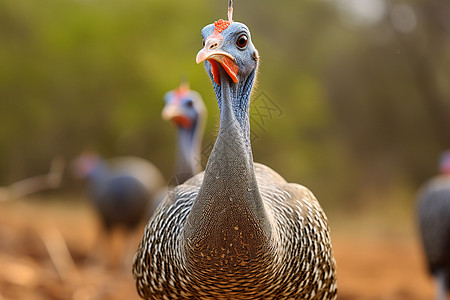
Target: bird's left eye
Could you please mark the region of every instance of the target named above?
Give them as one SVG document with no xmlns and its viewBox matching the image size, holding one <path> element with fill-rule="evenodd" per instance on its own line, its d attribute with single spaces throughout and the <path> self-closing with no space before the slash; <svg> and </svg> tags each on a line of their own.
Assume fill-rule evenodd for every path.
<svg viewBox="0 0 450 300">
<path fill-rule="evenodd" d="M 191 100 L 189 100 L 185 102 L 185 104 L 188 108 L 192 108 L 193 106 L 193 101 Z"/>
<path fill-rule="evenodd" d="M 243 48 L 247 45 L 248 41 L 248 37 L 244 34 L 243 34 L 241 35 L 240 35 L 236 42 L 236 45 L 240 48 L 242 49 Z"/>
</svg>

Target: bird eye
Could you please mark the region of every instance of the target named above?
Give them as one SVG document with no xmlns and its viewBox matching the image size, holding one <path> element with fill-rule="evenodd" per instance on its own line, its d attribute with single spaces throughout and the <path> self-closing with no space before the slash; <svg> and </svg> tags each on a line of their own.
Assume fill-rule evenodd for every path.
<svg viewBox="0 0 450 300">
<path fill-rule="evenodd" d="M 203 39 L 202 41 L 202 45 L 204 48 L 205 44 L 205 39 Z"/>
<path fill-rule="evenodd" d="M 248 37 L 244 34 L 243 34 L 241 35 L 240 35 L 236 42 L 236 45 L 240 48 L 242 49 L 243 48 L 247 45 L 248 41 Z"/>
<path fill-rule="evenodd" d="M 185 103 L 185 104 L 188 108 L 192 108 L 193 106 L 193 101 L 191 100 L 187 100 Z"/>
</svg>

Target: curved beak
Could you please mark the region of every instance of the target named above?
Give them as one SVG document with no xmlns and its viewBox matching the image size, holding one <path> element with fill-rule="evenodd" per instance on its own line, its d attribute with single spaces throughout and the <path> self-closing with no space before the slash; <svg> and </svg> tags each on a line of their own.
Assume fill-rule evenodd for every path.
<svg viewBox="0 0 450 300">
<path fill-rule="evenodd" d="M 174 123 L 187 129 L 191 127 L 192 125 L 192 121 L 187 117 L 185 115 L 180 108 L 180 107 L 174 104 L 170 104 L 166 106 L 165 106 L 163 110 L 161 115 L 163 119 L 164 120 L 169 121 L 173 121 Z"/>
<path fill-rule="evenodd" d="M 196 57 L 196 63 L 198 64 L 206 60 L 207 60 L 211 63 L 213 76 L 214 81 L 220 86 L 220 74 L 217 63 L 221 65 L 230 77 L 234 83 L 238 82 L 237 74 L 239 70 L 234 57 L 228 53 L 220 50 L 221 39 L 213 38 L 208 38 L 205 42 L 204 48 L 199 51 Z"/>
</svg>

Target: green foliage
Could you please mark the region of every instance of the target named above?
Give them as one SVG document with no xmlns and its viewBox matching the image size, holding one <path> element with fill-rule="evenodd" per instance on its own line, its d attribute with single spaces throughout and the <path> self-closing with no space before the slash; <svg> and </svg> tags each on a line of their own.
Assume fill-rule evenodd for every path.
<svg viewBox="0 0 450 300">
<path fill-rule="evenodd" d="M 253 143 L 255 159 L 272 167 L 291 181 L 304 183 L 328 203 L 353 202 L 369 191 L 391 188 L 397 182 L 408 182 L 413 187 L 434 172 L 437 154 L 450 145 L 450 138 L 446 141 L 450 114 L 448 81 L 449 41 L 445 42 L 445 30 L 433 23 L 436 12 L 422 1 L 408 1 L 418 14 L 419 26 L 414 32 L 407 34 L 396 32 L 392 26 L 389 13 L 378 23 L 372 26 L 346 27 L 332 1 L 261 1 L 235 1 L 235 19 L 246 23 L 251 28 L 253 40 L 261 55 L 259 81 L 254 95 L 264 92 L 282 109 L 282 116 L 268 120 Z M 104 156 L 139 155 L 152 161 L 169 177 L 173 168 L 174 148 L 174 132 L 169 124 L 160 119 L 164 93 L 176 87 L 181 76 L 188 76 L 192 88 L 202 93 L 209 112 L 204 144 L 214 140 L 217 120 L 217 107 L 211 85 L 203 67 L 195 64 L 195 55 L 201 47 L 200 29 L 205 25 L 226 16 L 226 1 L 59 0 L 17 1 L 0 0 L 0 185 L 45 171 L 52 157 L 62 155 L 69 160 L 87 147 L 98 149 Z M 397 2 L 387 2 L 387 10 Z"/>
</svg>

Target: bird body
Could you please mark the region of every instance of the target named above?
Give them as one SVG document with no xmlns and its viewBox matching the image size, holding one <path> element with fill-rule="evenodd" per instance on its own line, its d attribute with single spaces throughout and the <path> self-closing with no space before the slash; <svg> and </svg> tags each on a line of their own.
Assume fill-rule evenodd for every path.
<svg viewBox="0 0 450 300">
<path fill-rule="evenodd" d="M 150 216 L 149 211 L 153 211 L 157 206 L 152 201 L 155 195 L 164 184 L 164 180 L 158 169 L 151 163 L 143 159 L 136 157 L 119 157 L 106 161 L 95 155 L 90 154 L 83 158 L 89 161 L 89 170 L 85 175 L 89 185 L 89 195 L 93 204 L 100 217 L 105 228 L 109 230 L 113 227 L 118 226 L 123 226 L 131 230 L 146 218 Z"/>
<path fill-rule="evenodd" d="M 417 210 L 418 214 L 419 227 L 426 259 L 430 273 L 436 278 L 437 294 L 437 299 L 442 300 L 448 299 L 450 291 L 450 167 L 450 153 L 442 158 L 441 166 L 442 174 L 433 178 L 424 185 L 419 193 Z"/>
<path fill-rule="evenodd" d="M 219 231 L 225 230 L 226 234 L 221 233 L 219 237 L 227 239 L 213 241 L 214 246 L 202 244 L 200 240 L 190 242 L 185 236 L 185 230 L 189 214 L 199 193 L 200 187 L 198 183 L 204 181 L 205 171 L 199 174 L 171 191 L 152 219 L 143 238 L 147 243 L 141 245 L 134 263 L 134 272 L 141 297 L 145 299 L 334 299 L 336 294 L 335 269 L 326 218 L 319 204 L 310 191 L 301 185 L 288 183 L 278 174 L 266 166 L 255 162 L 254 167 L 259 191 L 268 215 L 272 220 L 270 234 L 272 239 L 270 243 L 259 244 L 256 240 L 258 229 L 251 233 L 248 224 L 222 220 L 222 225 L 214 224 Z M 232 199 L 225 199 L 231 204 Z"/>
<path fill-rule="evenodd" d="M 129 264 L 131 260 L 130 246 L 137 244 L 135 233 L 144 220 L 148 220 L 159 203 L 160 198 L 157 197 L 164 185 L 164 179 L 161 173 L 153 164 L 144 159 L 136 157 L 118 157 L 107 160 L 103 159 L 95 152 L 86 151 L 77 157 L 73 164 L 73 170 L 78 178 L 84 178 L 87 182 L 89 199 L 97 214 L 103 229 L 95 246 L 96 250 L 90 254 L 97 255 L 100 260 L 106 259 L 107 264 L 111 267 L 116 268 L 121 266 L 129 268 Z"/>
<path fill-rule="evenodd" d="M 213 82 L 220 111 L 220 124 L 218 136 L 204 172 L 195 176 L 169 193 L 148 224 L 142 241 L 135 256 L 133 271 L 140 296 L 145 299 L 336 299 L 335 261 L 333 255 L 326 216 L 312 193 L 301 185 L 288 183 L 270 168 L 253 162 L 250 140 L 249 105 L 251 92 L 257 70 L 258 54 L 251 41 L 249 29 L 242 23 L 220 20 L 203 28 L 204 47 L 197 56 L 198 63 L 206 60 L 205 67 Z"/>
</svg>

